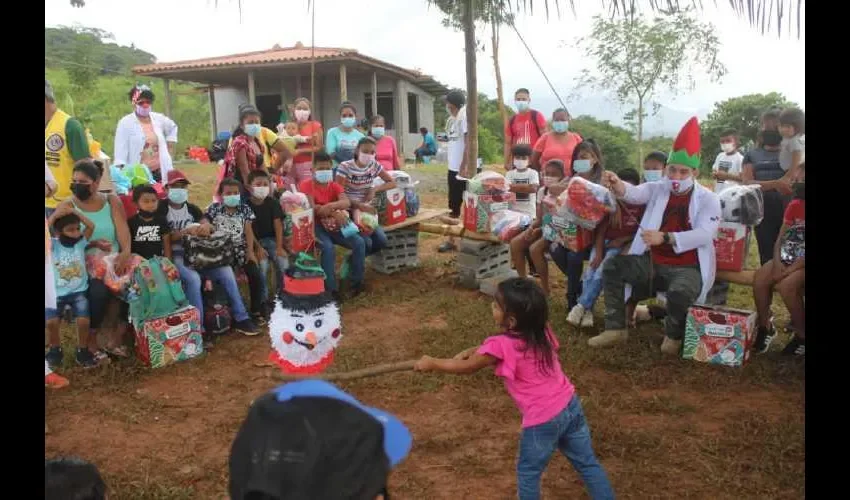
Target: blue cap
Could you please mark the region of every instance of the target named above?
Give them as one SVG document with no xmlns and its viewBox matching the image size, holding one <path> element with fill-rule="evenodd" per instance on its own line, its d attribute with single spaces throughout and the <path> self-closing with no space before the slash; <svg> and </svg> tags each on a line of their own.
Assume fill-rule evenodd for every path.
<svg viewBox="0 0 850 500">
<path fill-rule="evenodd" d="M 408 429 L 397 417 L 378 409 L 364 405 L 352 396 L 330 383 L 325 381 L 313 379 L 293 382 L 283 385 L 271 391 L 279 402 L 284 402 L 300 397 L 321 397 L 334 399 L 351 405 L 363 411 L 373 417 L 382 425 L 384 432 L 384 450 L 390 462 L 391 467 L 395 467 L 399 463 L 407 456 L 412 446 L 412 437 Z"/>
</svg>

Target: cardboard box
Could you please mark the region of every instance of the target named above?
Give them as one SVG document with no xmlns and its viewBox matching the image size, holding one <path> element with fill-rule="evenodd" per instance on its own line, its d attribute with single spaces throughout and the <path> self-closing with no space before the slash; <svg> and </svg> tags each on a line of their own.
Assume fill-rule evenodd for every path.
<svg viewBox="0 0 850 500">
<path fill-rule="evenodd" d="M 700 306 L 693 306 L 689 309 L 686 321 L 683 354 L 683 358 L 697 361 L 736 367 L 741 366 L 749 360 L 751 349 L 755 339 L 757 325 L 756 321 L 757 313 L 750 311 L 722 307 Z"/>
<path fill-rule="evenodd" d="M 507 192 L 500 195 L 479 195 L 466 191 L 463 196 L 463 222 L 465 230 L 481 233 L 487 233 L 491 232 L 491 223 L 492 215 L 499 211 L 513 209 L 516 202 L 516 194 Z"/>
<path fill-rule="evenodd" d="M 738 272 L 743 270 L 748 256 L 751 228 L 742 224 L 733 222 L 721 222 L 719 226 L 714 240 L 714 244 L 716 253 L 716 262 L 717 270 Z"/>
<path fill-rule="evenodd" d="M 315 243 L 315 222 L 313 209 L 308 209 L 286 215 L 291 219 L 291 234 L 289 238 L 288 247 L 289 252 L 294 255 L 300 252 L 307 252 L 311 250 Z"/>
<path fill-rule="evenodd" d="M 379 220 L 381 226 L 387 226 L 406 221 L 407 216 L 406 203 L 404 191 L 399 188 L 394 188 L 380 193 L 377 198 L 377 209 Z"/>
<path fill-rule="evenodd" d="M 203 353 L 203 343 L 200 324 L 200 315 L 197 309 L 191 306 L 187 306 L 173 313 L 144 321 L 141 330 L 135 332 L 137 355 L 142 363 L 151 368 L 158 368 L 196 357 Z"/>
</svg>

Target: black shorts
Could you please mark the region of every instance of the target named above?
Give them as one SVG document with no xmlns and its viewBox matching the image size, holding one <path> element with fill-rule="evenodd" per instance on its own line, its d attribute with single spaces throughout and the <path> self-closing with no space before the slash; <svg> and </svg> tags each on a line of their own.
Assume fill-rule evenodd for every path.
<svg viewBox="0 0 850 500">
<path fill-rule="evenodd" d="M 448 184 L 448 207 L 451 211 L 450 216 L 454 218 L 460 217 L 460 211 L 463 200 L 463 194 L 466 188 L 466 181 L 457 179 L 458 172 L 456 172 L 449 170 L 447 178 Z"/>
</svg>

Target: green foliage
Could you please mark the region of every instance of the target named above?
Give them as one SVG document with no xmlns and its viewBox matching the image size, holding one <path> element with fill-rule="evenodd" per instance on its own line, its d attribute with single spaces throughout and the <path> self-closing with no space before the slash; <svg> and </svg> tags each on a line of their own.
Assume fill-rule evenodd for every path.
<svg viewBox="0 0 850 500">
<path fill-rule="evenodd" d="M 46 78 L 51 81 L 60 108 L 78 118 L 85 127 L 89 128 L 94 138 L 101 143 L 104 151 L 111 156 L 114 149 L 114 135 L 118 121 L 132 110 L 127 94 L 136 81 L 133 77 L 115 76 L 99 76 L 94 79 L 90 91 L 86 93 L 79 93 L 66 70 L 45 68 Z M 208 146 L 210 142 L 209 131 L 209 103 L 206 94 L 194 92 L 192 85 L 171 83 L 172 102 L 172 118 L 179 127 L 177 154 L 181 155 L 185 148 L 191 145 Z M 164 85 L 160 80 L 150 82 L 157 100 L 153 103 L 155 111 L 164 112 Z"/>
<path fill-rule="evenodd" d="M 715 103 L 714 108 L 705 120 L 701 122 L 702 148 L 701 155 L 702 171 L 709 171 L 716 156 L 720 152 L 719 143 L 721 134 L 730 129 L 738 131 L 741 145 L 745 146 L 755 142 L 757 134 L 761 127 L 760 116 L 766 110 L 774 106 L 785 108 L 798 106 L 794 103 L 789 101 L 780 93 L 773 92 L 768 94 L 750 94 Z"/>
<path fill-rule="evenodd" d="M 615 172 L 627 167 L 634 166 L 633 154 L 637 147 L 637 143 L 629 131 L 621 127 L 612 124 L 606 120 L 598 120 L 590 116 L 584 115 L 573 118 L 570 122 L 570 130 L 579 134 L 584 139 L 592 139 L 596 141 L 602 152 L 606 169 L 611 170 Z"/>
<path fill-rule="evenodd" d="M 479 127 L 479 155 L 485 163 L 500 163 L 504 161 L 503 157 L 504 131 L 502 119 L 498 107 L 497 100 L 488 98 L 487 94 L 479 93 L 478 123 Z M 435 127 L 432 133 L 444 132 L 448 114 L 445 108 L 445 104 L 442 99 L 435 99 L 434 104 L 434 119 Z M 513 111 L 508 108 L 508 115 L 512 115 Z"/>
<path fill-rule="evenodd" d="M 578 41 L 586 55 L 594 64 L 595 70 L 585 69 L 582 74 L 580 85 L 614 93 L 621 103 L 636 106 L 626 116 L 635 126 L 638 141 L 643 140 L 643 120 L 650 114 L 648 109 L 656 94 L 664 89 L 673 95 L 684 89 L 694 89 L 695 77 L 702 73 L 717 81 L 727 72 L 718 58 L 719 42 L 712 24 L 700 22 L 687 11 L 677 11 L 663 14 L 650 20 L 637 15 L 622 18 L 594 17 L 591 35 Z M 657 112 L 657 106 L 653 106 L 653 112 Z"/>
<path fill-rule="evenodd" d="M 155 56 L 132 46 L 128 47 L 114 43 L 112 34 L 96 28 L 74 27 L 61 27 L 55 28 L 45 27 L 45 66 L 51 68 L 65 68 L 73 75 L 72 79 L 89 84 L 93 74 L 131 75 L 131 68 L 136 65 L 155 63 Z M 81 80 L 74 72 L 82 74 Z"/>
<path fill-rule="evenodd" d="M 641 165 L 642 167 L 644 157 L 651 152 L 656 151 L 660 151 L 668 154 L 672 151 L 673 137 L 655 136 L 642 142 L 641 154 L 637 150 L 633 151 L 633 161 L 632 165 Z"/>
</svg>

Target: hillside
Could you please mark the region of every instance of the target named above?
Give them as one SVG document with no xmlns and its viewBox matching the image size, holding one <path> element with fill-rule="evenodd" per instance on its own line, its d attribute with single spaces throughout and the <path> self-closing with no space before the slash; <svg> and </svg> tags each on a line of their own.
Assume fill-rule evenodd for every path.
<svg viewBox="0 0 850 500">
<path fill-rule="evenodd" d="M 128 47 L 119 45 L 113 42 L 114 36 L 106 31 L 94 28 L 60 26 L 55 28 L 45 27 L 45 67 L 59 68 L 71 65 L 80 68 L 89 69 L 102 75 L 115 74 L 130 74 L 131 66 L 156 62 L 154 55 L 132 46 Z"/>
</svg>

